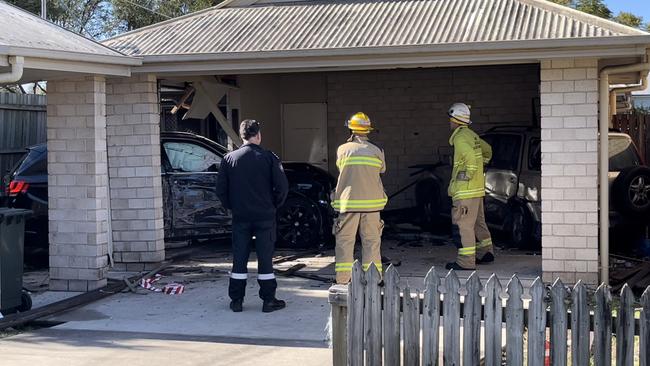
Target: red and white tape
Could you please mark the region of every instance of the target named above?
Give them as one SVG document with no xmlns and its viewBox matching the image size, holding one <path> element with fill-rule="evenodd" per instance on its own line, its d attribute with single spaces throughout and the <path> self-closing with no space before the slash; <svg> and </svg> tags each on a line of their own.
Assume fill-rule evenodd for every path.
<svg viewBox="0 0 650 366">
<path fill-rule="evenodd" d="M 153 285 L 157 282 L 163 277 L 161 275 L 157 274 L 155 277 L 141 280 L 140 285 L 142 288 L 147 289 L 151 291 L 157 292 L 161 292 L 162 290 Z"/>
<path fill-rule="evenodd" d="M 185 288 L 185 286 L 181 284 L 176 283 L 172 283 L 170 284 L 169 284 L 164 287 L 162 292 L 169 295 L 179 295 L 183 293 Z"/>
</svg>

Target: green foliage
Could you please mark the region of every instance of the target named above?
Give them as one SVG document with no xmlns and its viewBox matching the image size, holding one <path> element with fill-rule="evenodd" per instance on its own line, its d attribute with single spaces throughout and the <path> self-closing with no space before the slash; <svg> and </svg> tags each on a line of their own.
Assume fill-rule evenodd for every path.
<svg viewBox="0 0 650 366">
<path fill-rule="evenodd" d="M 619 13 L 613 20 L 625 25 L 636 28 L 641 28 L 641 27 L 643 23 L 643 18 L 641 17 L 628 12 L 619 12 Z"/>
<path fill-rule="evenodd" d="M 108 2 L 101 0 L 47 0 L 47 18 L 54 23 L 59 25 L 71 31 L 93 38 L 100 36 L 104 30 L 104 23 L 110 15 L 110 8 Z M 41 0 L 8 0 L 9 3 L 40 16 Z"/>
<path fill-rule="evenodd" d="M 562 5 L 570 7 L 574 7 L 574 1 L 572 0 L 549 0 L 552 2 Z"/>
<path fill-rule="evenodd" d="M 48 20 L 74 32 L 96 39 L 101 39 L 116 35 L 123 32 L 135 29 L 217 5 L 223 0 L 47 0 L 47 14 Z M 12 4 L 40 16 L 41 0 L 7 0 Z"/>
<path fill-rule="evenodd" d="M 603 0 L 577 0 L 575 6 L 576 9 L 587 13 L 601 17 L 607 19 L 612 19 L 612 13 L 610 9 L 606 5 Z"/>
<path fill-rule="evenodd" d="M 125 0 L 110 0 L 113 8 L 113 25 L 107 29 L 107 33 L 119 33 L 136 29 L 169 19 L 184 15 L 216 5 L 222 0 L 147 0 L 143 1 Z"/>
</svg>

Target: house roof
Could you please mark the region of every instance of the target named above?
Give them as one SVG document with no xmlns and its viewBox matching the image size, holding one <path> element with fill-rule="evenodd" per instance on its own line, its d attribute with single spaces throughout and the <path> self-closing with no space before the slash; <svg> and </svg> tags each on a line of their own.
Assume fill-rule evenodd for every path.
<svg viewBox="0 0 650 366">
<path fill-rule="evenodd" d="M 70 61 L 78 61 L 117 65 L 138 65 L 142 62 L 115 50 L 58 26 L 10 4 L 0 0 L 0 15 L 3 24 L 0 28 L 0 55 L 22 56 L 43 59 L 54 59 Z"/>
<path fill-rule="evenodd" d="M 650 35 L 637 29 L 625 26 L 542 0 L 306 0 L 298 1 L 276 0 L 227 0 L 219 6 L 127 33 L 108 40 L 104 44 L 128 55 L 149 56 L 215 54 L 223 55 L 283 52 L 286 56 L 301 52 L 372 48 L 449 46 L 463 44 L 479 49 L 493 43 L 511 42 L 512 47 L 544 41 L 598 40 L 601 45 L 609 40 L 621 43 L 621 39 L 650 44 Z"/>
</svg>

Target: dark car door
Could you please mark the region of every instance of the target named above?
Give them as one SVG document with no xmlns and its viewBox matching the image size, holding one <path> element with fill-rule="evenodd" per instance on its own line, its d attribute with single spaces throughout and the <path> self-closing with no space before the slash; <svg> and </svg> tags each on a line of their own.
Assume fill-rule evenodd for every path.
<svg viewBox="0 0 650 366">
<path fill-rule="evenodd" d="M 181 238 L 219 235 L 230 232 L 231 224 L 231 218 L 227 210 L 223 207 L 216 194 L 216 186 L 218 174 L 223 154 L 202 141 L 185 138 L 163 138 L 162 142 L 163 152 L 163 168 L 165 217 L 166 227 L 169 237 Z"/>
</svg>

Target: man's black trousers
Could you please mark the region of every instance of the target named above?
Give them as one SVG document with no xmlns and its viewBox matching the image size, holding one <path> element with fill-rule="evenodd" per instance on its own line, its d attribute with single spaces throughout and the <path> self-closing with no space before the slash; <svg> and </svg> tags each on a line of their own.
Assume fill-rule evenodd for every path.
<svg viewBox="0 0 650 366">
<path fill-rule="evenodd" d="M 232 231 L 233 255 L 233 266 L 230 279 L 229 290 L 229 295 L 232 300 L 244 299 L 248 274 L 247 265 L 252 244 L 254 243 L 258 261 L 258 283 L 260 287 L 259 295 L 262 300 L 270 300 L 275 298 L 277 284 L 274 273 L 272 259 L 274 251 L 276 236 L 276 221 L 249 222 L 242 222 L 234 221 Z"/>
</svg>

